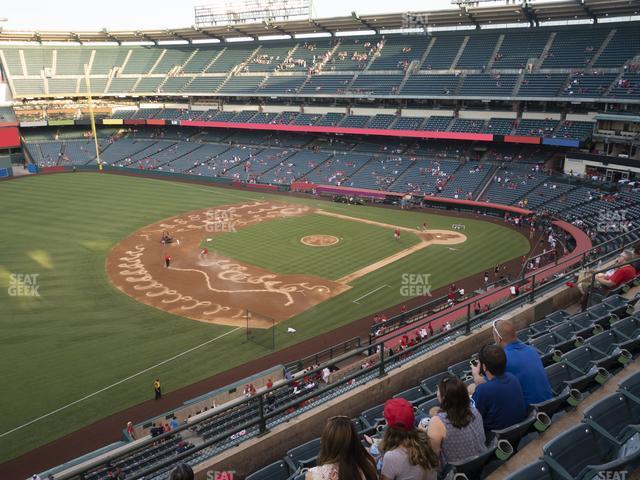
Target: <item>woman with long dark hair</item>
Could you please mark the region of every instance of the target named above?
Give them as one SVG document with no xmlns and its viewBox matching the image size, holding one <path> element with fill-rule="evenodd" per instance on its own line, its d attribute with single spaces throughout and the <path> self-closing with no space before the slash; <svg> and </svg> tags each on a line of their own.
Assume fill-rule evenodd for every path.
<svg viewBox="0 0 640 480">
<path fill-rule="evenodd" d="M 403 398 L 395 398 L 385 402 L 384 415 L 387 425 L 382 441 L 379 447 L 384 452 L 381 476 L 382 480 L 435 480 L 439 462 L 436 454 L 433 450 L 425 432 L 414 427 L 414 413 L 412 405 Z"/>
<path fill-rule="evenodd" d="M 452 462 L 457 462 L 479 454 L 485 450 L 485 435 L 482 416 L 471 403 L 466 384 L 457 377 L 450 376 L 442 379 L 439 385 L 437 394 L 440 405 L 440 410 L 438 414 L 433 416 L 429 423 L 427 432 L 434 451 L 439 454 L 443 465 Z"/>
<path fill-rule="evenodd" d="M 316 462 L 317 466 L 308 470 L 305 480 L 377 480 L 377 475 L 375 463 L 360 441 L 356 429 L 348 416 L 337 416 L 329 419 L 322 433 L 320 451 Z"/>
</svg>

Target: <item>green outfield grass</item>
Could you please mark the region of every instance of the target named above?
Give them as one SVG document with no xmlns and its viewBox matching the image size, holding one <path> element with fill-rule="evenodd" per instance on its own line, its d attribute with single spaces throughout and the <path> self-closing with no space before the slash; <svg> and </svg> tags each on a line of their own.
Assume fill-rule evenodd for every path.
<svg viewBox="0 0 640 480">
<path fill-rule="evenodd" d="M 335 280 L 420 242 L 415 234 L 405 232 L 398 241 L 393 238 L 393 229 L 359 222 L 316 214 L 311 214 L 300 217 L 284 218 L 261 223 L 233 232 L 228 232 L 216 237 L 213 243 L 213 250 L 247 263 L 280 273 L 289 274 L 304 273 L 317 275 L 324 278 Z M 337 244 L 324 247 L 317 247 L 305 245 L 300 241 L 302 237 L 316 234 L 331 235 L 340 239 Z"/>
<path fill-rule="evenodd" d="M 5 388 L 0 399 L 0 461 L 7 460 L 115 412 L 152 398 L 152 380 L 158 375 L 163 381 L 163 390 L 167 393 L 270 352 L 246 341 L 243 330 L 205 324 L 177 317 L 143 305 L 118 291 L 109 282 L 104 270 L 105 256 L 111 247 L 131 232 L 159 220 L 187 211 L 263 198 L 265 194 L 120 176 L 86 173 L 40 176 L 0 183 L 1 226 L 0 271 L 0 373 Z M 479 220 L 464 220 L 468 241 L 451 250 L 444 246 L 431 246 L 353 282 L 351 289 L 279 325 L 275 336 L 278 349 L 312 337 L 406 299 L 400 294 L 403 273 L 430 273 L 433 289 L 526 253 L 528 240 L 514 231 Z M 266 197 L 321 207 L 325 210 L 413 228 L 427 220 L 430 228 L 448 228 L 459 220 L 448 217 L 372 207 L 353 206 L 286 197 Z M 286 256 L 299 234 L 310 227 L 295 222 L 276 235 L 292 245 L 282 246 L 281 259 L 272 258 L 274 270 L 289 268 L 312 268 L 316 259 L 293 265 Z M 374 227 L 369 234 L 363 224 L 347 225 L 334 221 L 325 228 L 351 228 L 343 247 L 362 242 L 358 235 L 387 235 L 385 229 Z M 37 275 L 38 296 L 10 296 L 16 287 L 12 274 Z M 399 247 L 392 242 L 389 246 L 367 241 L 367 248 L 373 259 Z M 351 259 L 340 256 L 338 263 L 354 262 L 348 271 L 366 260 L 365 252 L 350 250 Z M 209 344 L 171 361 L 165 360 L 214 338 Z M 380 286 L 385 287 L 358 305 L 353 301 Z M 267 225 L 248 228 L 244 242 L 255 242 L 251 231 Z M 326 276 L 340 276 L 336 266 L 327 265 Z M 74 401 L 75 405 L 39 420 L 43 416 Z M 289 325 L 298 329 L 296 335 L 281 334 Z M 323 261 L 317 261 L 315 274 L 323 274 Z M 414 241 L 409 235 L 402 235 L 405 246 Z M 244 253 L 238 244 L 234 254 L 240 259 Z M 35 420 L 31 425 L 7 434 L 11 430 Z M 321 222 L 314 214 L 308 220 Z"/>
</svg>

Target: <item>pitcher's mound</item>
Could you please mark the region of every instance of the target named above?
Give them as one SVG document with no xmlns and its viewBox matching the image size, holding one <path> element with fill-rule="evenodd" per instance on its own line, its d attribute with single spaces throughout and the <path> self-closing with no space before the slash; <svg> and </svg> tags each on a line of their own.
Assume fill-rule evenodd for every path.
<svg viewBox="0 0 640 480">
<path fill-rule="evenodd" d="M 339 242 L 339 240 L 337 237 L 329 235 L 311 235 L 303 237 L 300 241 L 305 245 L 320 247 L 328 246 L 333 245 Z"/>
</svg>

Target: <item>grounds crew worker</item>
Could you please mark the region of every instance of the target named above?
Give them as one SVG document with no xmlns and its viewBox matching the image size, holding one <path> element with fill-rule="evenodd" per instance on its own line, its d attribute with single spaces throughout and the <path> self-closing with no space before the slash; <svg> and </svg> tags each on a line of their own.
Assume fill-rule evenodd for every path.
<svg viewBox="0 0 640 480">
<path fill-rule="evenodd" d="M 161 388 L 161 384 L 159 378 L 156 378 L 156 380 L 154 382 L 155 400 L 158 400 L 162 398 Z"/>
</svg>

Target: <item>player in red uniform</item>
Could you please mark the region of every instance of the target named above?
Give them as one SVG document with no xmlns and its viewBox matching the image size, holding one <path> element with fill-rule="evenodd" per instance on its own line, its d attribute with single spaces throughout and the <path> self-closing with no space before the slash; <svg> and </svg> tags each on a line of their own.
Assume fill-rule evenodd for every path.
<svg viewBox="0 0 640 480">
<path fill-rule="evenodd" d="M 394 236 L 394 237 L 398 242 L 400 238 L 400 231 L 399 229 L 395 229 Z"/>
</svg>

